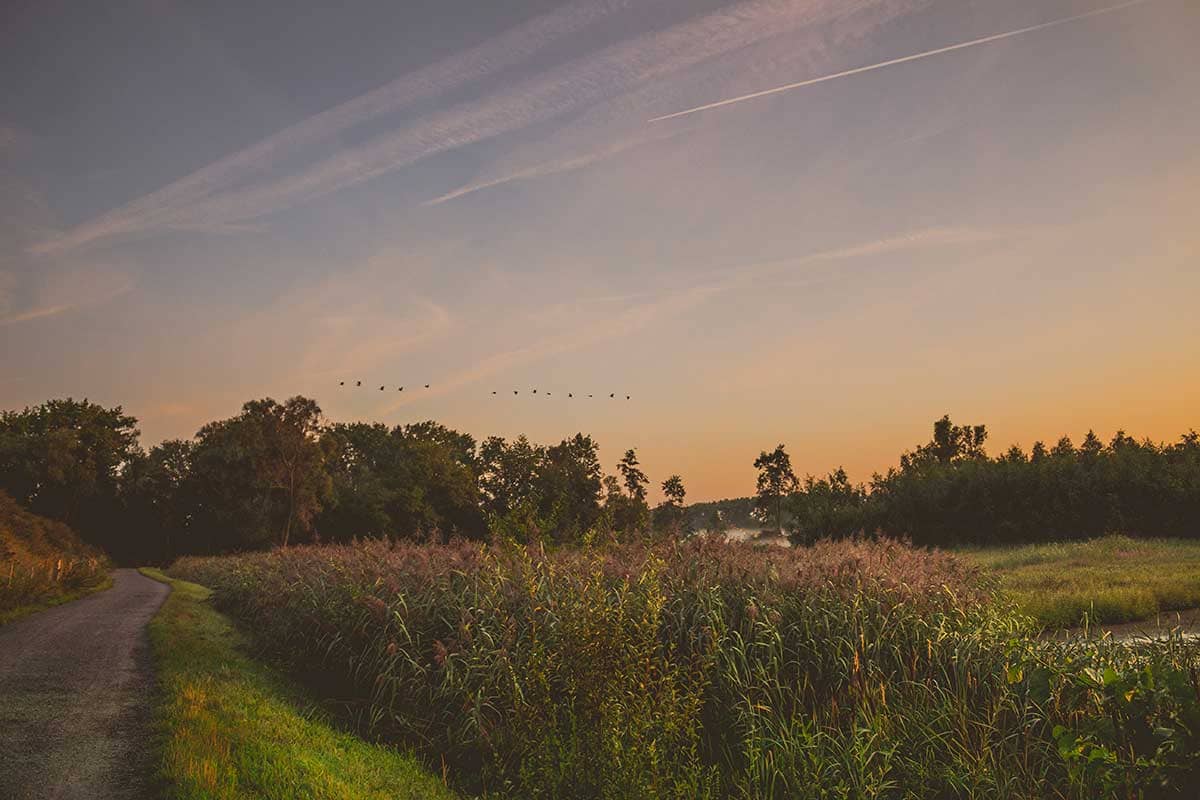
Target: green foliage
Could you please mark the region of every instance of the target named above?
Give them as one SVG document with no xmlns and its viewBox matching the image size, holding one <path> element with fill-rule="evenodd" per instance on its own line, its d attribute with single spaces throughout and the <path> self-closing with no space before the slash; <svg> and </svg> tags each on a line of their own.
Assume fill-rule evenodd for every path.
<svg viewBox="0 0 1200 800">
<path fill-rule="evenodd" d="M 888 542 L 822 541 L 810 548 L 764 549 L 700 539 L 667 546 L 541 551 L 460 544 L 436 548 L 405 544 L 295 549 L 230 558 L 182 561 L 173 571 L 214 587 L 217 602 L 254 632 L 260 644 L 320 681 L 329 695 L 353 700 L 364 729 L 445 761 L 461 787 L 491 796 L 604 798 L 645 797 L 1182 797 L 1200 776 L 1200 645 L 1180 639 L 1134 646 L 1108 640 L 1057 642 L 1035 639 L 1032 621 L 991 600 L 985 577 L 955 557 Z"/>
<path fill-rule="evenodd" d="M 120 406 L 108 409 L 94 403 L 70 399 L 52 400 L 35 407 L 0 413 L 0 489 L 33 513 L 66 523 L 88 543 L 103 549 L 119 559 L 126 558 L 125 542 L 116 523 L 120 510 L 118 488 L 122 467 L 138 454 L 136 419 L 124 414 Z"/>
<path fill-rule="evenodd" d="M 1200 436 L 1191 431 L 1172 446 L 1137 441 L 1120 432 L 1105 446 L 1090 431 L 1083 446 L 1077 449 L 1066 436 L 1049 451 L 1039 442 L 1028 459 L 1018 447 L 993 460 L 982 453 L 982 439 L 975 438 L 976 445 L 962 445 L 948 461 L 923 455 L 931 451 L 948 452 L 934 442 L 901 459 L 901 467 L 873 480 L 869 501 L 863 506 L 863 528 L 909 537 L 921 544 L 946 545 L 967 543 L 996 544 L 1095 538 L 1112 532 L 1143 536 L 1197 537 L 1200 514 Z"/>
<path fill-rule="evenodd" d="M 380 424 L 355 423 L 331 425 L 321 433 L 333 488 L 331 501 L 317 519 L 316 529 L 324 540 L 345 541 L 354 538 L 456 536 L 479 537 L 484 531 L 476 473 L 475 440 L 430 421 L 390 429 Z"/>
<path fill-rule="evenodd" d="M 479 481 L 485 511 L 488 515 L 493 533 L 501 540 L 525 544 L 537 542 L 554 543 L 578 542 L 597 525 L 601 515 L 600 498 L 602 475 L 598 457 L 598 446 L 593 439 L 580 433 L 551 447 L 531 444 L 524 435 L 508 443 L 502 437 L 489 437 L 480 447 L 478 461 L 480 466 Z"/>
<path fill-rule="evenodd" d="M 808 476 L 799 490 L 788 498 L 787 509 L 790 513 L 790 520 L 787 525 L 790 539 L 794 544 L 803 544 L 823 537 L 844 538 L 860 533 L 863 527 L 863 510 L 867 501 L 867 492 L 863 486 L 851 484 L 845 471 L 840 467 L 826 478 L 815 480 L 812 476 Z"/>
<path fill-rule="evenodd" d="M 327 718 L 301 691 L 271 670 L 244 655 L 244 641 L 227 620 L 208 605 L 209 590 L 187 582 L 171 581 L 155 570 L 144 570 L 149 576 L 172 583 L 172 592 L 148 628 L 158 667 L 161 692 L 157 712 L 161 741 L 160 775 L 168 797 L 178 800 L 257 800 L 305 798 L 312 800 L 450 800 L 454 795 L 412 757 L 384 746 L 369 744 L 332 726 Z"/>
<path fill-rule="evenodd" d="M 190 460 L 193 480 L 203 500 L 197 511 L 197 530 L 229 546 L 238 547 L 289 544 L 294 538 L 302 540 L 311 534 L 313 520 L 332 490 L 324 464 L 325 456 L 318 437 L 322 412 L 314 400 L 296 396 L 281 404 L 269 398 L 247 402 L 238 416 L 209 424 L 200 429 Z"/>
<path fill-rule="evenodd" d="M 33 610 L 73 599 L 83 594 L 108 586 L 108 562 L 97 550 L 83 543 L 77 535 L 63 523 L 38 516 L 26 511 L 4 492 L 0 491 L 0 625 Z"/>
<path fill-rule="evenodd" d="M 1166 627 L 1170 627 L 1170 611 L 1200 608 L 1200 542 L 1184 540 L 1134 539 L 1124 536 L 1110 536 L 1095 540 L 996 548 L 965 548 L 957 552 L 999 576 L 1005 595 L 1040 623 L 1057 628 L 1083 625 L 1151 620 L 1162 613 Z"/>
<path fill-rule="evenodd" d="M 841 468 L 822 479 L 807 478 L 801 486 L 789 480 L 790 464 L 781 446 L 754 462 L 760 471 L 758 496 L 693 506 L 688 514 L 699 527 L 709 527 L 715 509 L 724 512 L 724 524 L 747 528 L 740 514 L 752 502 L 758 518 L 787 528 L 794 541 L 802 542 L 821 537 L 882 534 L 932 546 L 994 545 L 1092 539 L 1116 532 L 1136 537 L 1196 538 L 1200 533 L 1200 435 L 1193 430 L 1171 445 L 1136 440 L 1119 431 L 1107 445 L 1090 431 L 1079 448 L 1064 436 L 1051 448 L 1037 441 L 1028 455 L 1016 445 L 992 459 L 983 448 L 988 435 L 984 425 L 957 426 L 946 416 L 934 423 L 932 440 L 900 456 L 899 466 L 874 476 L 867 486 L 852 484 Z"/>
</svg>

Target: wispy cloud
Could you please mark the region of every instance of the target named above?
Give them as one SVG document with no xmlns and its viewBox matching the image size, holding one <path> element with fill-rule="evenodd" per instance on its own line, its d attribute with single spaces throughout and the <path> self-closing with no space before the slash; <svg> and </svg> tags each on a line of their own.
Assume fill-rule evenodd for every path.
<svg viewBox="0 0 1200 800">
<path fill-rule="evenodd" d="M 652 123 L 673 119 L 798 89 L 822 83 L 886 68 L 1003 40 L 1146 4 L 1155 0 L 1133 0 L 1122 4 L 1106 7 L 1035 25 L 975 39 L 880 62 L 733 97 L 658 116 L 650 119 Z"/>
<path fill-rule="evenodd" d="M 682 135 L 684 131 L 659 131 L 639 134 L 578 155 L 536 163 L 531 166 L 510 171 L 503 171 L 499 174 L 474 181 L 423 203 L 427 206 L 438 205 L 469 194 L 515 181 L 532 179 L 579 170 L 639 147 L 675 138 Z"/>
<path fill-rule="evenodd" d="M 630 3 L 610 2 L 589 10 L 589 3 L 574 5 L 458 56 L 324 113 L 146 197 L 31 248 L 37 254 L 61 252 L 101 239 L 152 228 L 220 225 L 243 222 L 370 179 L 441 152 L 488 139 L 575 112 L 653 81 L 679 74 L 713 59 L 791 30 L 850 18 L 866 9 L 888 9 L 891 15 L 925 4 L 929 0 L 749 0 L 612 44 L 482 97 L 423 116 L 356 147 L 346 149 L 283 177 L 264 176 L 265 169 L 275 164 L 279 155 L 292 153 L 344 129 L 477 78 L 527 57 L 550 41 L 578 31 L 605 14 L 621 10 Z M 575 168 L 582 162 L 569 160 L 543 169 Z M 605 157 L 602 147 L 589 158 Z"/>
<path fill-rule="evenodd" d="M 16 303 L 12 296 L 15 292 L 10 281 L 8 292 L 0 284 L 0 307 L 7 305 L 11 311 L 0 317 L 0 325 L 12 325 L 59 315 L 82 308 L 106 303 L 133 290 L 134 283 L 131 277 L 122 273 L 93 267 L 60 274 L 44 279 L 44 283 L 34 291 L 34 301 L 23 309 L 11 310 Z M 5 300 L 6 293 L 10 299 Z"/>
<path fill-rule="evenodd" d="M 203 227 L 172 220 L 180 209 L 264 174 L 286 157 L 323 143 L 352 128 L 468 84 L 526 60 L 552 42 L 587 28 L 605 17 L 631 7 L 635 0 L 578 0 L 512 28 L 471 49 L 437 61 L 289 127 L 245 149 L 218 160 L 166 186 L 61 235 L 35 245 L 30 251 L 40 254 L 62 252 L 98 240 L 134 233 L 165 223 L 171 227 Z"/>
</svg>

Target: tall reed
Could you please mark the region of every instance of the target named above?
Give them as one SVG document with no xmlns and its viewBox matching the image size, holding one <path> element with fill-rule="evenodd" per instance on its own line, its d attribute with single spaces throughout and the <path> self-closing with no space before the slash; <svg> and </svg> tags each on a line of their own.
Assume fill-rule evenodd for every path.
<svg viewBox="0 0 1200 800">
<path fill-rule="evenodd" d="M 1197 777 L 1200 694 L 1197 646 L 1178 640 L 1154 646 L 1038 641 L 1031 621 L 993 599 L 992 587 L 979 571 L 954 557 L 893 542 L 844 541 L 785 551 L 704 540 L 660 546 L 633 545 L 547 552 L 459 543 L 444 546 L 372 543 L 180 561 L 173 574 L 214 587 L 219 606 L 244 623 L 261 645 L 344 704 L 366 733 L 414 747 L 470 792 L 525 798 L 1057 797 L 1164 796 Z"/>
</svg>

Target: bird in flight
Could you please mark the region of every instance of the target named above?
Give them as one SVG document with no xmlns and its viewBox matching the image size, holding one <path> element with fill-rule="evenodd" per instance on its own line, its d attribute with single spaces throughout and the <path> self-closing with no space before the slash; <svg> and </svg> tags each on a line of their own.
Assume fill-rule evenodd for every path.
<svg viewBox="0 0 1200 800">
<path fill-rule="evenodd" d="M 573 394 L 572 393 L 568 393 L 568 398 L 573 398 Z"/>
<path fill-rule="evenodd" d="M 339 386 L 343 386 L 345 385 L 345 381 L 339 381 Z"/>
<path fill-rule="evenodd" d="M 404 389 L 404 387 L 403 386 L 399 386 L 397 390 L 402 392 Z"/>
<path fill-rule="evenodd" d="M 430 388 L 430 384 L 425 384 L 424 387 L 425 388 L 427 389 Z"/>
<path fill-rule="evenodd" d="M 519 394 L 518 390 L 514 390 L 513 393 L 515 395 Z"/>
<path fill-rule="evenodd" d="M 494 390 L 490 393 L 493 395 L 497 395 L 497 391 Z"/>
<path fill-rule="evenodd" d="M 359 387 L 362 385 L 362 381 L 361 380 L 357 380 L 355 385 Z"/>
<path fill-rule="evenodd" d="M 384 391 L 385 390 L 385 386 L 383 385 L 382 384 L 379 388 L 380 391 Z"/>
<path fill-rule="evenodd" d="M 610 398 L 615 398 L 615 393 L 610 393 Z"/>
</svg>

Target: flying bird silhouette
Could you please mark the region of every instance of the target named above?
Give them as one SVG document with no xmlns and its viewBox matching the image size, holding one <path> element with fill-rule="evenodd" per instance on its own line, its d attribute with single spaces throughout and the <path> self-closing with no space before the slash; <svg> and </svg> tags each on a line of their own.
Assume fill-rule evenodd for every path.
<svg viewBox="0 0 1200 800">
<path fill-rule="evenodd" d="M 493 395 L 497 395 L 497 391 L 492 391 L 491 394 Z"/>
<path fill-rule="evenodd" d="M 402 392 L 404 389 L 404 387 L 403 386 L 399 386 L 398 389 L 398 391 Z"/>
<path fill-rule="evenodd" d="M 513 393 L 515 395 L 519 394 L 520 393 L 516 390 L 514 390 Z"/>
<path fill-rule="evenodd" d="M 536 388 L 532 390 L 533 395 L 534 394 L 537 394 L 537 390 Z"/>
<path fill-rule="evenodd" d="M 425 388 L 427 389 L 430 388 L 430 384 L 425 384 L 424 387 Z"/>
<path fill-rule="evenodd" d="M 626 399 L 629 400 L 631 399 L 629 395 L 626 395 Z"/>
<path fill-rule="evenodd" d="M 343 386 L 345 385 L 345 381 L 339 381 L 339 386 Z"/>
<path fill-rule="evenodd" d="M 362 381 L 361 380 L 357 380 L 355 385 L 359 387 L 362 385 Z"/>
<path fill-rule="evenodd" d="M 384 391 L 385 390 L 385 386 L 383 385 L 380 386 L 380 391 Z"/>
<path fill-rule="evenodd" d="M 572 393 L 568 393 L 568 398 L 572 398 L 573 396 L 573 394 Z"/>
<path fill-rule="evenodd" d="M 615 398 L 615 393 L 610 393 L 610 398 Z"/>
</svg>

